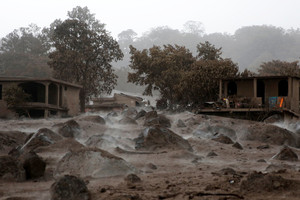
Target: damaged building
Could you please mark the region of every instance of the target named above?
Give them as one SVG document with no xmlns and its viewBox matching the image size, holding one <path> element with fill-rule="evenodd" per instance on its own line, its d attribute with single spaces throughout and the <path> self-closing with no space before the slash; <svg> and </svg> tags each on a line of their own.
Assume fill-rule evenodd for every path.
<svg viewBox="0 0 300 200">
<path fill-rule="evenodd" d="M 65 116 L 73 116 L 77 115 L 80 111 L 79 98 L 79 93 L 82 86 L 55 79 L 51 78 L 42 78 L 8 77 L 0 77 L 0 118 L 4 118 L 9 117 L 15 115 L 12 111 L 8 109 L 4 97 L 5 90 L 11 87 L 16 86 L 20 87 L 25 92 L 30 95 L 30 100 L 23 105 L 21 105 L 22 109 L 26 109 L 29 113 L 31 117 L 47 117 L 52 115 Z"/>
<path fill-rule="evenodd" d="M 127 107 L 137 107 L 141 106 L 145 104 L 144 99 L 140 97 L 128 95 L 123 93 L 114 93 L 113 97 L 106 97 L 94 98 L 92 99 L 93 103 L 92 105 L 86 105 L 86 107 L 88 110 L 95 111 L 101 111 L 118 110 L 122 110 Z"/>
<path fill-rule="evenodd" d="M 298 118 L 300 115 L 300 91 L 300 78 L 291 76 L 258 76 L 256 77 L 241 77 L 237 78 L 220 80 L 219 89 L 219 99 L 224 103 L 214 106 L 214 109 L 208 109 L 206 108 L 199 111 L 199 113 L 217 114 L 224 113 L 225 116 L 239 113 L 242 115 L 253 113 L 260 114 L 268 112 L 280 112 L 284 114 L 288 114 Z"/>
</svg>

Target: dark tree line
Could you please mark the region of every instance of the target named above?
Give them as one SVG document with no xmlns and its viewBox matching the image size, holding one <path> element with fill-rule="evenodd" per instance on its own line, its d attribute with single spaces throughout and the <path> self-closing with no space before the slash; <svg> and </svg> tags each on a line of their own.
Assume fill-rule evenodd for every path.
<svg viewBox="0 0 300 200">
<path fill-rule="evenodd" d="M 118 66 L 127 66 L 129 62 L 129 53 L 128 48 L 130 44 L 140 50 L 153 47 L 153 45 L 160 46 L 167 44 L 184 46 L 190 50 L 195 56 L 197 52 L 195 44 L 207 41 L 214 45 L 218 48 L 222 47 L 224 57 L 229 57 L 236 63 L 238 63 L 240 70 L 248 69 L 256 72 L 261 63 L 273 60 L 281 60 L 291 62 L 299 59 L 300 55 L 300 29 L 294 30 L 284 30 L 283 28 L 263 25 L 264 26 L 253 26 L 243 27 L 239 29 L 232 35 L 224 33 L 218 33 L 206 34 L 200 29 L 196 34 L 187 30 L 180 31 L 166 27 L 159 27 L 146 33 L 140 37 L 136 37 L 136 33 L 131 29 L 126 38 L 124 34 L 128 33 L 128 30 L 119 34 L 124 36 L 119 38 L 120 47 L 123 51 L 125 56 L 123 62 L 118 64 Z"/>
</svg>

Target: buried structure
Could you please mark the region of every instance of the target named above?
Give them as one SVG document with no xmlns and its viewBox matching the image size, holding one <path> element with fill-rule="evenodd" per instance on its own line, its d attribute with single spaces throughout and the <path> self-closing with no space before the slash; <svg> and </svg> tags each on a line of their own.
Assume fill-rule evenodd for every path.
<svg viewBox="0 0 300 200">
<path fill-rule="evenodd" d="M 50 115 L 59 115 L 61 116 L 66 115 L 73 116 L 78 114 L 80 110 L 79 103 L 79 92 L 82 87 L 79 85 L 51 78 L 38 78 L 16 77 L 0 77 L 0 118 L 8 117 L 14 115 L 12 111 L 7 108 L 7 104 L 4 98 L 5 90 L 10 88 L 16 86 L 20 87 L 26 93 L 30 95 L 30 101 L 20 105 L 20 109 L 26 109 L 31 117 L 47 117 Z"/>
</svg>

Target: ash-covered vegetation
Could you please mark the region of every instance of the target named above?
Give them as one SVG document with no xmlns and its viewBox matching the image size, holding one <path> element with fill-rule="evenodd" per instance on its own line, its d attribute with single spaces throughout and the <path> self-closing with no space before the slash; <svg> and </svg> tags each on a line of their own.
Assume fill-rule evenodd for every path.
<svg viewBox="0 0 300 200">
<path fill-rule="evenodd" d="M 0 76 L 54 77 L 60 79 L 83 85 L 83 89 L 80 96 L 82 110 L 89 97 L 111 92 L 114 88 L 123 91 L 151 95 L 155 88 L 161 96 L 162 104 L 167 100 L 172 103 L 178 103 L 186 105 L 198 103 L 207 99 L 216 99 L 217 79 L 238 76 L 267 75 L 290 75 L 299 76 L 300 34 L 300 29 L 292 29 L 286 30 L 282 28 L 268 25 L 240 27 L 234 34 L 220 33 L 206 34 L 201 22 L 193 21 L 185 22 L 183 30 L 172 29 L 167 26 L 154 28 L 140 36 L 131 28 L 123 31 L 114 39 L 103 23 L 94 16 L 87 7 L 78 7 L 68 12 L 66 20 L 55 19 L 48 27 L 41 28 L 34 24 L 14 30 L 9 34 L 1 39 L 0 46 Z M 207 57 L 205 51 L 213 51 L 212 57 Z M 200 98 L 196 91 L 201 91 Z"/>
</svg>

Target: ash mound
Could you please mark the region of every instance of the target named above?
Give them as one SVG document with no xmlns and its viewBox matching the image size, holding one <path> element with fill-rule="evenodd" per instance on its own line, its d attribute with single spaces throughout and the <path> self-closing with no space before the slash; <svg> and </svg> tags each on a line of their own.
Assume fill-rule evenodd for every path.
<svg viewBox="0 0 300 200">
<path fill-rule="evenodd" d="M 222 134 L 219 135 L 215 138 L 211 139 L 213 140 L 220 143 L 227 144 L 234 144 L 234 143 L 229 137 Z"/>
<path fill-rule="evenodd" d="M 57 132 L 64 137 L 76 138 L 79 137 L 80 133 L 81 133 L 80 126 L 76 121 L 72 119 L 66 122 L 54 125 L 54 127 L 56 127 L 58 128 Z"/>
<path fill-rule="evenodd" d="M 145 114 L 145 117 L 144 126 L 153 126 L 158 125 L 164 127 L 169 128 L 171 127 L 171 123 L 170 119 L 168 119 L 165 115 L 159 114 L 158 115 L 156 111 L 150 111 Z"/>
<path fill-rule="evenodd" d="M 106 124 L 105 119 L 98 115 L 92 115 L 88 116 L 85 116 L 79 119 L 79 120 L 84 121 L 86 121 L 94 123 L 103 124 L 103 125 Z"/>
<path fill-rule="evenodd" d="M 9 151 L 13 148 L 15 148 L 22 145 L 24 143 L 26 138 L 26 134 L 22 132 L 18 131 L 0 131 L 0 150 L 7 153 Z"/>
<path fill-rule="evenodd" d="M 120 147 L 128 149 L 133 149 L 129 147 L 132 146 L 133 141 L 130 141 L 130 144 L 126 144 L 125 140 L 123 140 L 119 138 L 117 138 L 111 135 L 106 134 L 102 134 L 100 135 L 94 135 L 88 138 L 86 142 L 85 143 L 86 146 L 90 147 L 94 147 L 106 150 L 110 150 L 116 148 L 116 147 Z"/>
<path fill-rule="evenodd" d="M 137 125 L 137 122 L 133 119 L 127 116 L 125 117 L 120 120 L 119 119 L 119 123 L 124 125 L 128 124 Z"/>
<path fill-rule="evenodd" d="M 166 128 L 158 126 L 152 126 L 145 129 L 144 130 L 138 137 L 134 139 L 135 143 L 135 148 L 138 150 L 147 150 L 152 151 L 160 149 L 170 149 L 174 150 L 184 149 L 190 151 L 194 151 L 188 141 L 184 139 L 170 130 Z"/>
<path fill-rule="evenodd" d="M 10 180 L 17 181 L 24 181 L 25 179 L 25 171 L 22 166 L 22 165 L 18 160 L 11 156 L 6 155 L 4 156 L 0 156 L 0 179 Z"/>
<path fill-rule="evenodd" d="M 298 157 L 296 153 L 290 148 L 286 146 L 287 147 L 285 147 L 282 149 L 281 150 L 279 153 L 274 156 L 274 159 L 281 160 L 294 161 L 298 161 Z"/>
<path fill-rule="evenodd" d="M 34 151 L 37 153 L 49 153 L 53 152 L 60 153 L 65 153 L 72 150 L 80 149 L 84 147 L 84 145 L 83 145 L 76 140 L 72 138 L 63 138 L 63 139 L 56 142 L 52 144 L 50 144 L 46 146 L 41 146 L 35 149 Z"/>
<path fill-rule="evenodd" d="M 196 130 L 193 133 L 194 136 L 199 137 L 210 139 L 214 138 L 216 135 L 220 134 L 228 137 L 235 140 L 236 138 L 236 134 L 235 130 L 222 124 L 216 123 L 218 124 L 214 124 L 204 123 L 202 124 L 200 124 Z"/>
<path fill-rule="evenodd" d="M 241 139 L 246 140 L 254 140 L 259 141 L 265 143 L 279 145 L 283 145 L 285 144 L 290 146 L 299 148 L 300 147 L 300 143 L 299 136 L 292 132 L 286 129 L 281 128 L 273 125 L 260 123 L 255 123 L 257 124 L 250 125 L 248 128 L 247 133 L 244 134 L 241 138 Z"/>
<path fill-rule="evenodd" d="M 51 200 L 88 200 L 90 199 L 90 195 L 86 185 L 84 181 L 78 177 L 66 175 L 67 176 L 62 177 L 54 183 L 51 186 Z"/>
<path fill-rule="evenodd" d="M 21 148 L 23 148 L 29 151 L 34 150 L 39 147 L 43 146 L 47 146 L 56 142 L 64 138 L 51 130 L 46 128 L 41 128 L 43 129 L 39 129 L 38 132 L 30 134 L 26 139 L 25 142 L 24 146 Z"/>
<path fill-rule="evenodd" d="M 240 188 L 241 192 L 265 192 L 284 191 L 299 188 L 299 182 L 298 182 L 294 180 L 285 179 L 278 175 L 268 174 L 264 174 L 260 172 L 254 172 L 248 175 L 246 180 L 242 181 Z"/>
<path fill-rule="evenodd" d="M 130 173 L 134 173 L 137 171 L 132 165 L 121 158 L 111 154 L 103 150 L 95 148 L 83 148 L 68 152 L 59 162 L 53 176 L 59 176 L 68 174 L 77 176 L 82 177 L 90 177 L 95 178 L 115 176 L 121 175 L 125 175 Z"/>
</svg>

